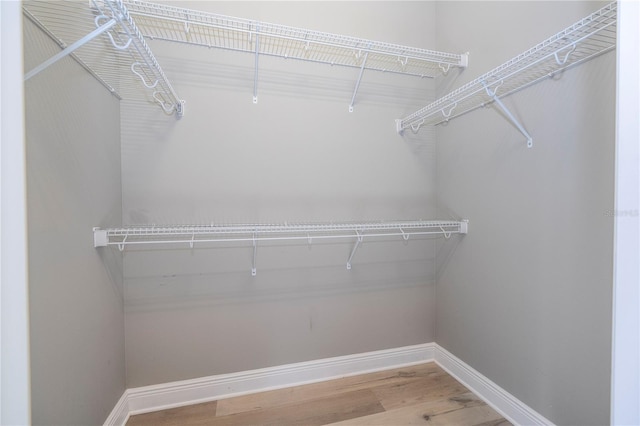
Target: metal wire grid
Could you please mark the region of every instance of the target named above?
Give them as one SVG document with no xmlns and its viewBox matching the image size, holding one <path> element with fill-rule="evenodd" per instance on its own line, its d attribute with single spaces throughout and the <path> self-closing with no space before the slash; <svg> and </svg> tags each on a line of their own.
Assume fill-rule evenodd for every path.
<svg viewBox="0 0 640 426">
<path fill-rule="evenodd" d="M 88 14 L 86 7 L 78 8 L 79 3 L 65 2 L 55 3 L 56 11 L 51 10 L 47 2 L 31 0 L 24 0 L 23 5 L 23 14 L 62 49 L 68 47 L 67 41 L 76 41 L 94 29 L 95 25 L 68 25 L 67 21 L 92 24 L 94 16 Z M 70 54 L 86 71 L 90 73 L 115 96 L 121 100 L 118 80 L 110 78 L 103 73 L 98 74 L 90 64 L 95 64 L 100 58 L 97 54 L 86 47 Z M 106 52 L 103 56 L 103 60 L 107 60 L 109 56 Z"/>
<path fill-rule="evenodd" d="M 433 51 L 292 27 L 220 15 L 199 11 L 133 0 L 125 0 L 126 5 L 146 37 L 189 44 L 255 53 L 265 55 L 360 68 L 366 56 L 364 69 L 397 73 L 426 77 L 432 77 L 448 70 L 450 66 L 462 67 L 466 66 L 466 55 Z"/>
<path fill-rule="evenodd" d="M 72 43 L 82 39 L 110 19 L 115 19 L 118 23 L 111 31 L 88 41 L 71 54 L 75 60 L 91 73 L 109 90 L 120 99 L 140 98 L 141 89 L 147 88 L 147 100 L 156 102 L 168 113 L 182 114 L 182 104 L 177 95 L 121 0 L 61 1 L 24 0 L 23 5 L 25 16 L 37 25 L 63 49 Z"/>
<path fill-rule="evenodd" d="M 423 124 L 436 125 L 490 103 L 492 99 L 487 88 L 499 98 L 506 96 L 594 57 L 614 49 L 616 45 L 616 23 L 617 3 L 613 2 L 523 53 L 408 116 L 398 121 L 397 126 L 399 132 L 409 128 L 416 132 Z"/>
<path fill-rule="evenodd" d="M 337 223 L 302 223 L 217 225 L 185 226 L 144 226 L 108 229 L 94 229 L 94 233 L 101 233 L 103 243 L 96 243 L 96 246 L 116 245 L 122 250 L 126 245 L 182 243 L 187 244 L 210 242 L 247 242 L 289 240 L 306 240 L 310 242 L 315 239 L 358 238 L 401 236 L 406 239 L 413 235 L 430 235 L 439 234 L 448 237 L 453 233 L 466 233 L 467 221 L 404 221 L 399 222 Z"/>
</svg>

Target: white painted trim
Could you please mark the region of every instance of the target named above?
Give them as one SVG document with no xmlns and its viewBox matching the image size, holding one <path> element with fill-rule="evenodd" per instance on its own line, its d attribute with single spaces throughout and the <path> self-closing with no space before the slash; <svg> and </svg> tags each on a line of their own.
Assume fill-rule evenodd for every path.
<svg viewBox="0 0 640 426">
<path fill-rule="evenodd" d="M 435 362 L 451 375 L 459 381 L 507 419 L 514 424 L 519 425 L 553 425 L 553 423 L 535 411 L 464 362 L 452 354 L 442 347 L 434 343 L 435 348 Z"/>
<path fill-rule="evenodd" d="M 129 390 L 127 389 L 123 394 L 116 404 L 114 408 L 104 423 L 105 426 L 107 425 L 111 426 L 112 425 L 125 426 L 130 416 L 129 407 Z"/>
<path fill-rule="evenodd" d="M 129 412 L 135 414 L 242 395 L 311 383 L 425 362 L 433 360 L 433 344 L 419 345 L 298 363 L 228 374 L 129 389 Z"/>
<path fill-rule="evenodd" d="M 611 382 L 611 414 L 610 421 L 612 425 L 640 425 L 640 283 L 640 269 L 637 261 L 640 256 L 640 171 L 640 154 L 638 143 L 640 136 L 640 124 L 637 119 L 640 112 L 639 84 L 640 64 L 638 53 L 640 49 L 640 32 L 637 25 L 640 15 L 640 4 L 636 1 L 620 1 L 618 5 L 618 18 L 617 69 L 616 132 L 615 206 L 613 211 L 614 219 L 614 253 Z"/>
<path fill-rule="evenodd" d="M 22 7 L 20 1 L 0 1 L 0 196 L 0 424 L 31 424 L 29 341 L 29 320 L 27 246 L 26 174 L 25 149 L 22 32 Z"/>
<path fill-rule="evenodd" d="M 318 382 L 356 375 L 430 362 L 434 360 L 434 343 L 423 344 L 324 359 L 240 372 L 135 388 L 126 390 L 122 397 L 106 421 L 105 425 L 124 425 L 129 415 L 144 413 L 259 392 Z"/>
<path fill-rule="evenodd" d="M 105 426 L 124 426 L 130 415 L 149 412 L 277 389 L 330 380 L 338 378 L 414 365 L 434 361 L 450 374 L 500 413 L 508 420 L 517 425 L 554 425 L 550 421 L 542 416 L 436 343 L 427 343 L 417 345 L 324 359 L 240 372 L 128 389 L 124 393 L 105 422 Z"/>
</svg>

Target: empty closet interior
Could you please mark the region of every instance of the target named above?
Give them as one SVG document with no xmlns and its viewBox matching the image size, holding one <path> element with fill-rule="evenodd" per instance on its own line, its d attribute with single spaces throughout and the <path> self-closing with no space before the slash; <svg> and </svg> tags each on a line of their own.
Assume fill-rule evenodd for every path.
<svg viewBox="0 0 640 426">
<path fill-rule="evenodd" d="M 25 0 L 23 6 L 31 326 L 32 411 L 34 424 L 95 424 L 104 422 L 126 389 L 433 342 L 455 355 L 551 422 L 559 424 L 604 424 L 609 421 L 613 239 L 616 3 L 580 1 L 555 2 L 429 1 L 358 2 L 190 1 L 150 3 L 136 0 L 47 1 Z"/>
</svg>

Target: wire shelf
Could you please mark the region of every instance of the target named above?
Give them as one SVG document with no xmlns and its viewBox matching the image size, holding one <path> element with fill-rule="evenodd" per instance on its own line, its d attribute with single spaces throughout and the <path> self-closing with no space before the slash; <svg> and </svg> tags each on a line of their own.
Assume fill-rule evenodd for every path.
<svg viewBox="0 0 640 426">
<path fill-rule="evenodd" d="M 362 223 L 294 223 L 272 224 L 203 225 L 143 226 L 106 229 L 94 228 L 94 247 L 116 246 L 122 252 L 128 245 L 160 245 L 175 244 L 192 249 L 197 245 L 207 245 L 215 243 L 246 242 L 252 243 L 253 249 L 252 275 L 256 276 L 256 263 L 257 243 L 261 241 L 298 241 L 303 240 L 310 244 L 315 240 L 338 239 L 353 239 L 355 243 L 346 265 L 351 270 L 351 262 L 360 245 L 366 240 L 377 238 L 402 237 L 406 242 L 411 236 L 430 235 L 441 235 L 448 239 L 453 234 L 468 234 L 468 221 L 421 221 L 368 222 Z"/>
<path fill-rule="evenodd" d="M 425 77 L 433 77 L 449 70 L 450 66 L 465 67 L 467 63 L 467 55 L 441 52 L 321 32 L 317 31 L 262 22 L 135 0 L 124 0 L 129 12 L 134 15 L 144 35 L 149 38 L 246 52 L 314 62 Z"/>
<path fill-rule="evenodd" d="M 183 102 L 179 98 L 125 6 L 121 0 L 59 1 L 25 0 L 22 5 L 25 16 L 42 30 L 64 50 L 55 57 L 61 58 L 68 52 L 75 60 L 95 77 L 111 92 L 120 99 L 138 98 L 143 88 L 148 93 L 147 99 L 160 105 L 167 114 L 175 114 L 180 118 L 183 113 Z M 54 62 L 53 58 L 27 73 L 25 79 L 30 78 Z"/>
<path fill-rule="evenodd" d="M 201 225 L 143 226 L 105 229 L 95 228 L 94 233 L 96 247 L 112 245 L 121 248 L 127 245 L 154 244 L 182 244 L 192 246 L 197 243 L 244 241 L 305 240 L 311 239 L 338 238 L 377 237 L 423 235 L 438 234 L 447 236 L 451 233 L 466 233 L 467 222 L 462 221 L 399 221 L 397 222 L 335 223 L 294 223 L 270 224 Z"/>
<path fill-rule="evenodd" d="M 416 133 L 422 125 L 437 125 L 476 109 L 531 85 L 543 79 L 550 77 L 563 70 L 615 49 L 616 39 L 617 3 L 614 1 L 514 58 L 404 118 L 396 120 L 396 126 L 399 133 L 410 128 Z"/>
<path fill-rule="evenodd" d="M 25 15 L 40 28 L 64 50 L 54 60 L 69 54 L 121 100 L 138 97 L 141 89 L 147 88 L 147 100 L 158 103 L 167 114 L 175 113 L 180 118 L 184 112 L 184 101 L 180 100 L 146 42 L 145 38 L 253 53 L 255 57 L 254 99 L 257 103 L 258 64 L 260 55 L 273 56 L 361 69 L 348 110 L 352 110 L 364 69 L 431 78 L 447 71 L 452 67 L 467 67 L 467 55 L 441 52 L 280 25 L 225 16 L 194 10 L 134 0 L 110 0 L 68 1 L 24 0 L 23 7 Z M 51 64 L 47 62 L 26 74 L 26 80 Z"/>
</svg>

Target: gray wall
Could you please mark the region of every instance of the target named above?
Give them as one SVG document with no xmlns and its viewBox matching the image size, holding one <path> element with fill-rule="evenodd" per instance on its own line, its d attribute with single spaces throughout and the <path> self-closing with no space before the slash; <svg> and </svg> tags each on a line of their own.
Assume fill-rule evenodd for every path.
<svg viewBox="0 0 640 426">
<path fill-rule="evenodd" d="M 131 102 L 122 102 L 122 137 L 123 221 L 128 224 L 280 223 L 302 221 L 353 221 L 433 218 L 435 214 L 435 149 L 432 131 L 402 138 L 396 134 L 394 120 L 433 99 L 432 80 L 365 72 L 353 113 L 347 111 L 359 70 L 261 57 L 257 105 L 253 105 L 253 55 L 152 42 L 151 46 L 179 94 L 187 100 L 185 117 L 178 122 L 154 108 Z M 252 248 L 248 245 L 124 251 L 127 385 L 131 387 L 434 341 L 435 239 L 412 240 L 405 244 L 401 240 L 383 243 L 365 242 L 355 256 L 351 272 L 344 268 L 354 241 L 290 245 L 259 244 L 256 277 L 250 276 Z M 195 2 L 191 5 L 180 2 L 184 7 L 432 49 L 435 42 L 434 2 Z"/>
<path fill-rule="evenodd" d="M 30 324 L 32 405 L 32 420 L 34 424 L 59 425 L 91 425 L 103 423 L 125 390 L 123 294 L 122 283 L 122 259 L 118 252 L 94 250 L 91 230 L 93 226 L 112 226 L 121 223 L 121 193 L 119 127 L 119 105 L 117 100 L 89 74 L 70 58 L 66 58 L 26 82 L 26 111 Z M 60 50 L 29 21 L 25 19 L 25 69 L 30 69 Z"/>
<path fill-rule="evenodd" d="M 608 422 L 612 254 L 613 156 L 614 58 L 611 53 L 504 100 L 534 136 L 534 148 L 526 149 L 523 137 L 493 107 L 476 111 L 441 127 L 399 137 L 392 121 L 431 101 L 435 87 L 431 81 L 366 72 L 353 113 L 346 112 L 358 71 L 272 59 L 261 59 L 258 105 L 252 105 L 253 58 L 249 55 L 154 43 L 152 48 L 187 105 L 187 115 L 179 122 L 143 102 L 118 102 L 71 60 L 66 60 L 26 83 L 27 115 L 33 419 L 36 424 L 97 424 L 104 420 L 125 388 L 125 355 L 127 387 L 131 387 L 379 349 L 436 341 L 557 424 L 604 424 Z M 599 7 L 589 3 L 463 2 L 350 2 L 306 3 L 195 2 L 193 8 L 428 48 L 471 53 L 471 66 L 438 82 L 442 92 L 478 76 Z M 258 276 L 250 276 L 251 249 L 247 246 L 128 250 L 122 259 L 116 250 L 94 250 L 91 245 L 91 226 L 115 226 L 141 224 L 378 220 L 460 217 L 471 219 L 471 233 L 462 239 L 367 243 L 357 252 L 351 272 L 345 269 L 351 243 L 263 244 L 258 251 Z M 56 51 L 27 22 L 26 70 Z M 122 157 L 118 142 L 121 119 Z"/>
<path fill-rule="evenodd" d="M 494 107 L 480 109 L 438 128 L 438 216 L 461 216 L 471 219 L 470 233 L 457 244 L 444 245 L 439 252 L 441 267 L 437 284 L 437 342 L 556 424 L 608 424 L 609 416 L 610 344 L 612 283 L 613 180 L 614 168 L 615 53 L 610 53 L 503 100 L 533 136 L 534 147 L 527 150 L 525 139 Z M 601 3 L 561 2 L 441 2 L 437 4 L 438 49 L 468 49 L 471 53 L 470 67 L 454 81 L 442 82 L 446 86 L 456 86 L 484 73 L 599 8 Z"/>
</svg>

